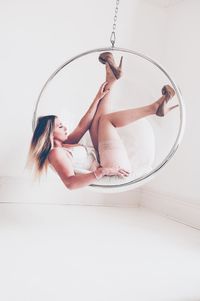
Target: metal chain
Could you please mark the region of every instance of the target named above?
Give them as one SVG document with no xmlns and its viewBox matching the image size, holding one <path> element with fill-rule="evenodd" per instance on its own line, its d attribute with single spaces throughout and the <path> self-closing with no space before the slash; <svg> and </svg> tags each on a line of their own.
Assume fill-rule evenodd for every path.
<svg viewBox="0 0 200 301">
<path fill-rule="evenodd" d="M 116 27 L 117 18 L 118 8 L 120 0 L 116 0 L 116 5 L 115 10 L 114 21 L 111 35 L 110 40 L 111 43 L 113 48 L 114 48 L 115 40 L 116 42 L 116 37 L 115 33 Z"/>
</svg>

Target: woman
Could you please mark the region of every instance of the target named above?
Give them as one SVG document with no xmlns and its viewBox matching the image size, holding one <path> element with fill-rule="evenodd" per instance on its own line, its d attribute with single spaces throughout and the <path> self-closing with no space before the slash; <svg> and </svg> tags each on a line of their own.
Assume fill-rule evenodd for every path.
<svg viewBox="0 0 200 301">
<path fill-rule="evenodd" d="M 40 175 L 46 169 L 49 164 L 54 168 L 67 188 L 71 190 L 87 186 L 102 178 L 104 176 L 109 176 L 116 175 L 122 177 L 127 177 L 131 171 L 129 159 L 125 148 L 118 134 L 116 128 L 125 126 L 139 119 L 150 115 L 165 116 L 165 114 L 176 107 L 177 105 L 167 108 L 166 104 L 175 94 L 174 90 L 168 85 L 163 87 L 161 98 L 147 106 L 110 113 L 109 106 L 109 95 L 112 87 L 116 80 L 120 78 L 122 73 L 122 56 L 118 68 L 110 52 L 105 52 L 100 55 L 98 60 L 106 66 L 106 80 L 101 86 L 97 94 L 85 115 L 83 116 L 78 125 L 73 132 L 69 134 L 67 129 L 57 116 L 51 115 L 38 118 L 37 124 L 34 132 L 29 153 L 29 158 L 35 168 L 36 173 Z M 86 147 L 78 142 L 88 130 L 94 147 Z M 79 170 L 87 170 L 87 173 L 80 173 Z"/>
</svg>

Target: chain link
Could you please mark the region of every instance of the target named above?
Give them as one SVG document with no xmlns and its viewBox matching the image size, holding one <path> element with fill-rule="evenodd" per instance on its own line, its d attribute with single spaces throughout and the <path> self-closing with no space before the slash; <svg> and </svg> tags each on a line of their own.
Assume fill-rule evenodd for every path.
<svg viewBox="0 0 200 301">
<path fill-rule="evenodd" d="M 116 0 L 116 5 L 115 10 L 114 21 L 111 35 L 110 40 L 110 41 L 111 42 L 113 49 L 115 44 L 116 38 L 115 32 L 116 28 L 117 18 L 118 8 L 120 0 Z"/>
</svg>

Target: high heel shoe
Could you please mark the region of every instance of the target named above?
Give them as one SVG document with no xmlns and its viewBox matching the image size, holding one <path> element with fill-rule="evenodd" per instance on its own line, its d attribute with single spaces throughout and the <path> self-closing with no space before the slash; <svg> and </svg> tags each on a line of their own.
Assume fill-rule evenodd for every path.
<svg viewBox="0 0 200 301">
<path fill-rule="evenodd" d="M 162 89 L 162 95 L 166 96 L 168 99 L 167 101 L 175 95 L 175 91 L 174 90 L 171 86 L 167 85 L 165 85 Z"/>
<path fill-rule="evenodd" d="M 121 57 L 120 62 L 118 68 L 116 65 L 114 61 L 114 60 L 113 56 L 111 52 L 104 52 L 99 55 L 99 61 L 103 64 L 109 63 L 108 64 L 114 75 L 116 79 L 119 79 L 121 77 L 122 73 L 122 64 L 123 56 Z"/>
<path fill-rule="evenodd" d="M 166 104 L 167 104 L 170 99 L 175 95 L 175 91 L 174 90 L 171 86 L 167 85 L 165 85 L 162 89 L 162 95 L 165 96 L 164 100 L 162 102 L 159 106 L 156 112 L 156 115 L 161 117 L 165 116 L 168 112 L 179 106 L 180 105 L 175 105 L 171 107 L 167 108 Z"/>
</svg>

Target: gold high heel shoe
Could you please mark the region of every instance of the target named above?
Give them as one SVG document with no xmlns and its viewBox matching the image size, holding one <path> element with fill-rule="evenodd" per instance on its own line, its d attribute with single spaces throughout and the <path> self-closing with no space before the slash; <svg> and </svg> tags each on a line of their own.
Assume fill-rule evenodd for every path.
<svg viewBox="0 0 200 301">
<path fill-rule="evenodd" d="M 171 98 L 175 95 L 175 91 L 174 90 L 171 86 L 167 85 L 165 85 L 162 89 L 162 95 L 166 97 L 165 98 L 163 101 L 159 106 L 156 112 L 156 115 L 161 117 L 165 116 L 168 112 L 179 106 L 180 105 L 175 105 L 171 107 L 167 108 L 166 105 Z"/>
<path fill-rule="evenodd" d="M 99 61 L 103 64 L 109 63 L 108 64 L 114 75 L 116 79 L 119 79 L 121 77 L 122 73 L 122 64 L 123 56 L 121 57 L 120 62 L 118 67 L 116 66 L 112 53 L 108 52 L 104 52 L 99 55 Z"/>
</svg>

